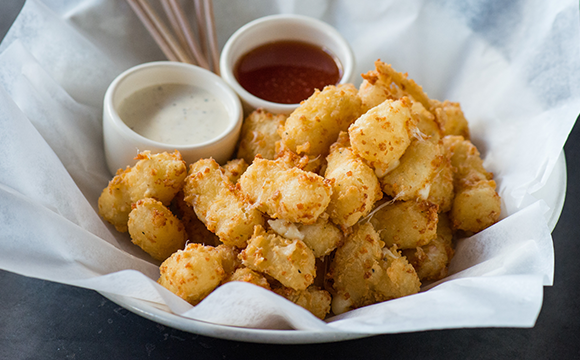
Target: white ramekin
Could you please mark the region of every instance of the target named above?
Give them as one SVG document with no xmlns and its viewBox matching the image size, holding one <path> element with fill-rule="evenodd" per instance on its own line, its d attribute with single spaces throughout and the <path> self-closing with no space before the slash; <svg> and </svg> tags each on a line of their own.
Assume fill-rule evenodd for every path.
<svg viewBox="0 0 580 360">
<path fill-rule="evenodd" d="M 347 83 L 352 81 L 355 64 L 354 54 L 349 44 L 337 30 L 328 24 L 317 19 L 299 15 L 282 14 L 263 17 L 255 20 L 243 26 L 230 37 L 223 48 L 220 59 L 220 72 L 222 77 L 234 90 L 240 96 L 245 112 L 261 108 L 273 113 L 290 114 L 299 104 L 282 104 L 266 101 L 255 96 L 244 89 L 237 81 L 234 74 L 234 68 L 238 60 L 249 51 L 261 45 L 272 42 L 284 40 L 295 40 L 307 42 L 327 49 L 338 58 L 342 66 L 343 75 L 338 83 Z"/>
<path fill-rule="evenodd" d="M 225 163 L 233 153 L 240 133 L 243 117 L 243 113 L 240 100 L 236 93 L 216 74 L 196 66 L 179 62 L 161 61 L 142 64 L 129 69 L 118 76 L 110 85 L 104 97 L 103 122 L 104 147 L 107 165 L 111 173 L 115 174 L 118 169 L 123 169 L 136 163 L 135 157 L 142 151 L 149 150 L 153 153 L 178 150 L 188 165 L 202 158 L 213 157 L 218 163 Z M 187 84 L 200 87 L 211 93 L 223 102 L 227 110 L 229 125 L 227 129 L 218 137 L 203 143 L 188 145 L 178 145 L 166 144 L 154 141 L 140 135 L 128 127 L 118 115 L 117 108 L 123 100 L 138 90 L 151 86 L 170 83 L 177 84 Z"/>
</svg>

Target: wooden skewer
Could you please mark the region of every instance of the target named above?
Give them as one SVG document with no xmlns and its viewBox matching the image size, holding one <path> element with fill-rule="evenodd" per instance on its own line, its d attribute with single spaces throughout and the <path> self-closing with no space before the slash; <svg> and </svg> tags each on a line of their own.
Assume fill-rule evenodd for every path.
<svg viewBox="0 0 580 360">
<path fill-rule="evenodd" d="M 209 58 L 209 56 L 206 42 L 207 38 L 205 19 L 205 14 L 203 6 L 203 0 L 194 0 L 195 11 L 198 34 L 200 39 L 200 47 L 204 57 Z"/>
<path fill-rule="evenodd" d="M 160 48 L 169 61 L 179 61 L 178 58 L 157 28 L 153 22 L 146 13 L 141 7 L 137 0 L 127 0 L 129 4 L 140 20 L 146 28 Z"/>
<path fill-rule="evenodd" d="M 168 0 L 161 0 L 161 3 L 171 26 L 181 46 L 185 51 L 189 50 L 185 36 L 179 25 L 176 15 L 170 5 Z M 193 54 L 191 52 L 187 52 L 190 57 L 193 57 Z"/>
<path fill-rule="evenodd" d="M 147 0 L 138 0 L 142 7 L 168 44 L 179 60 L 179 61 L 192 64 L 193 62 L 192 60 L 179 45 L 159 16 L 156 13 Z"/>
<path fill-rule="evenodd" d="M 209 63 L 201 51 L 200 47 L 196 41 L 183 10 L 177 1 L 178 0 L 169 0 L 169 3 L 175 15 L 178 22 L 180 28 L 184 35 L 190 50 L 193 54 L 195 58 L 200 66 L 206 69 L 210 69 Z"/>
<path fill-rule="evenodd" d="M 173 36 L 169 29 L 147 0 L 126 0 L 165 55 L 168 60 L 196 64 L 219 75 L 219 56 L 212 0 L 194 0 L 198 30 L 200 41 L 198 42 L 191 28 L 184 11 L 178 0 L 160 0 L 171 27 L 176 35 L 177 39 Z"/>
<path fill-rule="evenodd" d="M 220 76 L 219 65 L 219 53 L 217 45 L 217 39 L 215 27 L 213 7 L 213 4 L 212 0 L 204 0 L 204 9 L 205 13 L 206 25 L 209 41 L 209 47 L 211 55 L 214 73 Z"/>
</svg>

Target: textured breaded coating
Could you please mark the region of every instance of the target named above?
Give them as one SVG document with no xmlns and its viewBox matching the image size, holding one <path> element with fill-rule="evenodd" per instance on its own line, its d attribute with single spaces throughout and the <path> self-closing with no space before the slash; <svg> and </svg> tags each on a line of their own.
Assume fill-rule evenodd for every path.
<svg viewBox="0 0 580 360">
<path fill-rule="evenodd" d="M 388 195 L 399 200 L 407 200 L 418 199 L 425 200 L 428 198 L 431 186 L 443 159 L 444 155 L 444 150 L 443 146 L 430 140 L 414 139 L 399 160 L 400 164 L 394 169 L 380 179 L 383 191 Z"/>
<path fill-rule="evenodd" d="M 248 243 L 247 247 L 241 252 L 239 257 L 242 261 L 243 265 L 251 269 L 271 276 L 285 286 L 298 290 L 304 290 L 312 283 L 316 274 L 314 254 L 310 248 L 300 240 L 296 239 L 291 240 L 278 235 L 270 231 L 266 232 L 261 226 L 256 226 L 255 231 Z"/>
<path fill-rule="evenodd" d="M 144 151 L 137 156 L 138 161 L 134 166 L 123 170 L 119 169 L 116 175 L 102 192 L 98 202 L 99 212 L 101 216 L 115 226 L 118 231 L 127 232 L 127 223 L 131 205 L 141 199 L 148 198 L 153 198 L 160 201 L 167 207 L 181 188 L 187 172 L 187 167 L 179 152 L 169 153 L 165 152 L 153 155 L 148 151 Z"/>
<path fill-rule="evenodd" d="M 132 202 L 130 196 L 126 183 L 124 180 L 125 173 L 130 171 L 130 169 L 126 169 L 125 171 L 119 170 L 116 176 L 109 182 L 107 187 L 103 190 L 98 200 L 99 214 L 110 223 L 115 226 L 116 230 L 120 232 L 128 232 L 127 224 Z"/>
<path fill-rule="evenodd" d="M 323 320 L 330 311 L 332 298 L 329 292 L 313 285 L 310 285 L 307 289 L 299 291 L 285 287 L 277 287 L 273 289 L 273 291 L 294 303 L 304 308 L 309 311 L 315 316 Z"/>
<path fill-rule="evenodd" d="M 125 176 L 125 180 L 131 197 L 132 202 L 148 197 L 157 199 L 167 206 L 182 187 L 185 178 L 187 174 L 187 167 L 179 152 L 169 153 L 165 152 L 153 155 L 148 151 L 144 151 L 137 156 L 138 161 Z"/>
<path fill-rule="evenodd" d="M 166 207 L 161 202 L 151 198 L 146 198 L 138 201 L 133 206 L 133 210 L 129 213 L 128 230 L 133 243 L 137 245 L 157 260 L 163 261 L 176 251 L 184 248 L 187 238 L 187 234 L 184 226 L 180 220 Z"/>
<path fill-rule="evenodd" d="M 240 249 L 233 246 L 222 244 L 215 248 L 221 260 L 223 269 L 228 276 L 231 275 L 238 269 L 243 266 L 240 259 L 239 260 Z"/>
<path fill-rule="evenodd" d="M 356 120 L 348 129 L 351 145 L 355 154 L 368 161 L 380 178 L 398 165 L 400 158 L 410 144 L 413 137 L 417 132 L 416 120 L 411 113 L 411 101 L 406 97 L 399 100 L 387 100 L 368 111 Z"/>
<path fill-rule="evenodd" d="M 271 217 L 284 219 L 291 222 L 314 223 L 318 217 L 322 214 L 328 205 L 332 191 L 329 182 L 321 176 L 296 167 L 288 168 L 287 163 L 281 159 L 275 160 L 269 160 L 256 157 L 252 163 L 238 181 L 238 186 L 246 200 Z"/>
<path fill-rule="evenodd" d="M 438 124 L 442 132 L 443 137 L 444 136 L 452 135 L 461 136 L 469 141 L 470 133 L 467 119 L 466 119 L 459 103 L 455 102 L 451 102 L 447 100 L 443 102 L 441 102 L 434 100 L 432 104 L 431 112 L 435 115 L 435 120 Z"/>
<path fill-rule="evenodd" d="M 237 158 L 243 158 L 249 164 L 252 162 L 256 155 L 260 154 L 262 158 L 274 160 L 276 153 L 276 143 L 282 139 L 278 133 L 278 128 L 283 125 L 286 120 L 287 116 L 283 114 L 274 114 L 262 109 L 257 109 L 248 115 L 244 121 L 241 132 L 237 154 Z"/>
<path fill-rule="evenodd" d="M 311 224 L 292 223 L 286 220 L 280 219 L 272 220 L 268 220 L 268 224 L 272 230 L 279 235 L 289 239 L 298 239 L 303 241 L 313 252 L 316 258 L 321 258 L 331 253 L 341 242 L 343 238 L 343 233 L 339 228 L 329 221 L 327 214 L 322 214 L 315 223 Z"/>
<path fill-rule="evenodd" d="M 373 169 L 369 166 L 358 156 L 353 152 L 346 132 L 342 132 L 337 142 L 331 146 L 330 153 L 327 158 L 327 165 L 325 173 L 325 178 L 332 180 L 332 196 L 327 211 L 332 221 L 343 229 L 345 229 L 353 225 L 362 217 L 367 215 L 372 209 L 375 202 L 381 199 L 383 195 L 379 181 L 375 174 Z"/>
<path fill-rule="evenodd" d="M 242 200 L 235 187 L 226 176 L 217 162 L 212 159 L 202 159 L 190 165 L 190 170 L 185 182 L 183 190 L 185 197 L 185 201 L 191 204 L 197 216 L 206 226 L 209 230 L 215 233 L 224 244 L 243 248 L 252 234 L 255 225 L 264 225 L 263 215 L 257 210 Z"/>
<path fill-rule="evenodd" d="M 450 211 L 454 196 L 454 177 L 455 169 L 451 164 L 450 155 L 444 146 L 442 149 L 444 154 L 431 185 L 427 201 L 438 206 L 438 213 L 444 213 Z"/>
<path fill-rule="evenodd" d="M 330 145 L 335 142 L 340 131 L 346 131 L 350 124 L 358 118 L 362 112 L 360 99 L 356 88 L 352 84 L 326 86 L 322 91 L 317 90 L 295 110 L 290 114 L 284 125 L 280 127 L 279 133 L 285 146 L 295 153 L 310 155 L 315 157 L 319 155 L 326 156 Z"/>
<path fill-rule="evenodd" d="M 217 246 L 222 243 L 213 232 L 209 231 L 203 222 L 199 220 L 192 206 L 185 201 L 183 191 L 180 191 L 173 200 L 176 216 L 181 219 L 186 231 L 188 242 L 193 243 L 199 243 L 205 245 L 210 245 Z"/>
<path fill-rule="evenodd" d="M 381 240 L 385 242 L 387 247 L 395 245 L 400 249 L 415 248 L 426 244 L 436 237 L 436 232 L 438 219 L 437 206 L 428 202 L 411 200 L 412 201 L 397 201 L 389 202 L 377 207 L 371 214 L 370 221 L 378 233 L 380 234 Z"/>
<path fill-rule="evenodd" d="M 307 246 L 311 248 L 316 258 L 321 258 L 331 253 L 335 249 L 336 249 L 343 240 L 343 233 L 339 228 L 329 221 L 328 216 L 322 215 L 314 224 L 298 224 L 299 231 L 303 234 L 304 238 L 302 239 Z"/>
<path fill-rule="evenodd" d="M 462 230 L 469 233 L 476 233 L 492 225 L 499 220 L 501 209 L 501 200 L 496 191 L 496 184 L 493 178 L 493 174 L 486 171 L 478 150 L 471 142 L 460 136 L 445 136 L 443 141 L 448 151 L 452 153 L 451 162 L 456 169 L 454 181 L 455 194 L 450 213 L 450 217 L 454 229 Z"/>
<path fill-rule="evenodd" d="M 421 103 L 416 101 L 412 101 L 411 111 L 413 116 L 417 121 L 417 126 L 422 135 L 428 137 L 432 141 L 436 142 L 443 137 L 443 133 L 438 124 L 435 120 L 435 116 L 424 107 Z"/>
<path fill-rule="evenodd" d="M 330 277 L 332 281 L 334 292 L 332 302 L 332 309 L 335 314 L 340 314 L 352 309 L 416 293 L 420 290 L 420 281 L 414 269 L 400 253 L 394 247 L 390 249 L 386 248 L 371 224 L 367 222 L 353 226 L 353 233 L 348 236 L 344 244 L 338 248 L 330 266 Z"/>
<path fill-rule="evenodd" d="M 402 251 L 402 255 L 407 257 L 408 261 L 415 269 L 421 281 L 434 281 L 442 279 L 447 276 L 449 263 L 454 255 L 453 234 L 449 218 L 446 214 L 440 214 L 437 229 L 437 237 L 426 245 L 413 249 L 407 249 Z"/>
<path fill-rule="evenodd" d="M 238 159 L 232 159 L 225 163 L 222 167 L 227 178 L 234 184 L 238 181 L 241 176 L 245 171 L 249 165 L 244 159 L 240 158 Z"/>
<path fill-rule="evenodd" d="M 268 290 L 272 290 L 268 281 L 265 276 L 257 272 L 246 267 L 241 267 L 236 269 L 232 274 L 223 280 L 222 285 L 228 282 L 237 281 L 251 283 L 255 285 L 259 286 Z"/>
<path fill-rule="evenodd" d="M 482 180 L 472 186 L 459 189 L 455 194 L 450 215 L 454 228 L 465 231 L 469 233 L 476 233 L 492 225 L 498 221 L 501 210 L 501 200 L 496 191 L 496 183 L 492 180 Z"/>
<path fill-rule="evenodd" d="M 227 275 L 222 265 L 222 260 L 221 253 L 211 246 L 206 246 L 199 244 L 190 244 L 183 250 L 177 251 L 161 264 L 160 269 L 160 277 L 157 282 L 192 305 L 197 304 L 216 288 Z"/>
<path fill-rule="evenodd" d="M 484 167 L 480 154 L 476 147 L 472 143 L 461 136 L 445 136 L 443 139 L 443 143 L 447 150 L 451 155 L 450 159 L 453 166 L 456 170 L 454 178 L 456 188 L 457 187 L 461 187 L 470 186 L 482 180 L 493 180 L 493 174 L 488 172 Z"/>
<path fill-rule="evenodd" d="M 366 111 L 378 105 L 387 99 L 397 100 L 403 97 L 407 97 L 422 104 L 425 109 L 430 110 L 432 107 L 432 101 L 423 90 L 421 86 L 417 85 L 414 80 L 408 78 L 407 74 L 400 73 L 394 70 L 392 66 L 377 59 L 375 62 L 375 70 L 370 71 L 365 74 L 362 74 L 363 80 L 359 88 L 359 95 L 363 103 L 363 107 Z"/>
</svg>

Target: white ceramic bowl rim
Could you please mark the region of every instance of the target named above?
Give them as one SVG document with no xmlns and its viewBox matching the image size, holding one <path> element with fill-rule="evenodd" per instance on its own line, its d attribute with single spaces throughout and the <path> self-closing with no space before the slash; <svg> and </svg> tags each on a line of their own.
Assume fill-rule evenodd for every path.
<svg viewBox="0 0 580 360">
<path fill-rule="evenodd" d="M 118 130 L 134 140 L 143 144 L 145 148 L 171 148 L 180 151 L 186 150 L 199 149 L 218 142 L 225 138 L 229 134 L 236 129 L 240 120 L 238 114 L 242 114 L 242 107 L 238 96 L 219 76 L 207 70 L 197 66 L 184 63 L 169 61 L 156 61 L 138 65 L 129 69 L 118 75 L 110 85 L 105 94 L 104 101 L 104 110 Z M 219 136 L 205 142 L 187 145 L 181 145 L 157 142 L 141 135 L 131 129 L 120 117 L 113 103 L 114 98 L 119 87 L 126 79 L 139 73 L 140 72 L 149 71 L 156 68 L 181 68 L 192 73 L 197 77 L 210 79 L 219 89 L 224 94 L 218 94 L 207 89 L 203 82 L 190 83 L 190 85 L 199 87 L 209 91 L 223 102 L 227 110 L 229 118 L 229 122 L 228 126 Z M 219 95 L 227 95 L 226 97 Z"/>
<path fill-rule="evenodd" d="M 241 98 L 254 105 L 259 104 L 261 108 L 270 109 L 275 108 L 280 110 L 280 112 L 288 112 L 296 108 L 298 104 L 283 104 L 266 101 L 251 94 L 240 85 L 234 75 L 234 68 L 239 57 L 233 58 L 232 53 L 234 47 L 237 43 L 249 30 L 274 24 L 278 25 L 283 20 L 294 22 L 320 32 L 329 38 L 333 39 L 338 48 L 340 48 L 340 53 L 315 41 L 302 40 L 319 45 L 328 50 L 339 61 L 342 68 L 342 76 L 338 83 L 341 84 L 349 82 L 354 71 L 354 55 L 348 43 L 336 29 L 330 25 L 317 19 L 301 15 L 291 14 L 278 14 L 263 17 L 250 22 L 238 29 L 227 41 L 222 51 L 220 61 L 220 67 L 221 75 L 232 88 L 239 94 Z M 253 49 L 255 47 L 249 47 L 244 53 Z M 268 43 L 270 41 L 265 41 L 260 44 Z"/>
</svg>

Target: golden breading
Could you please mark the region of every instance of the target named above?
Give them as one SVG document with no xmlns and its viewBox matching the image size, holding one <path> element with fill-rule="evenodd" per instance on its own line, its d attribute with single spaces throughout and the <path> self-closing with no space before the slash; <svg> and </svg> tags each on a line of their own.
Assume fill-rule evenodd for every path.
<svg viewBox="0 0 580 360">
<path fill-rule="evenodd" d="M 262 158 L 274 160 L 276 153 L 276 142 L 280 141 L 281 137 L 278 133 L 278 129 L 286 120 L 287 116 L 282 114 L 274 114 L 262 109 L 257 109 L 248 115 L 244 121 L 241 132 L 237 154 L 237 158 L 243 158 L 249 164 L 252 162 L 256 155 L 260 154 Z"/>
<path fill-rule="evenodd" d="M 400 158 L 410 144 L 413 137 L 417 132 L 416 120 L 411 114 L 411 101 L 406 97 L 399 100 L 387 100 L 368 111 L 356 120 L 348 129 L 350 140 L 354 153 L 366 160 L 375 170 L 377 176 L 381 177 L 397 166 Z"/>
<path fill-rule="evenodd" d="M 174 199 L 174 205 L 176 214 L 181 220 L 187 233 L 188 242 L 193 243 L 200 243 L 200 244 L 217 246 L 221 243 L 218 237 L 213 232 L 209 231 L 203 222 L 199 220 L 192 206 L 185 201 L 183 191 L 180 191 Z"/>
<path fill-rule="evenodd" d="M 431 186 L 443 159 L 444 147 L 438 143 L 428 140 L 418 139 L 414 139 L 399 160 L 401 164 L 380 179 L 383 191 L 388 195 L 399 200 L 407 200 L 418 199 L 425 200 L 428 198 Z"/>
<path fill-rule="evenodd" d="M 307 246 L 312 250 L 316 258 L 321 258 L 331 253 L 335 249 L 336 249 L 343 240 L 343 232 L 331 222 L 328 220 L 328 216 L 324 216 L 324 213 L 314 224 L 298 224 L 298 230 L 303 234 L 304 238 L 302 239 Z"/>
<path fill-rule="evenodd" d="M 438 206 L 438 213 L 444 213 L 450 211 L 454 196 L 454 168 L 451 164 L 450 155 L 444 147 L 443 148 L 444 155 L 432 183 L 427 201 Z"/>
<path fill-rule="evenodd" d="M 304 308 L 309 311 L 315 316 L 323 320 L 330 311 L 332 298 L 328 291 L 321 289 L 318 287 L 311 285 L 307 289 L 299 291 L 286 287 L 277 287 L 273 289 L 273 291 L 290 301 Z"/>
<path fill-rule="evenodd" d="M 353 226 L 353 233 L 348 236 L 344 244 L 338 248 L 332 261 L 329 275 L 332 281 L 334 292 L 332 302 L 332 309 L 335 314 L 340 314 L 349 310 L 387 300 L 417 293 L 420 288 L 420 281 L 413 267 L 398 252 L 395 247 L 390 249 L 386 248 L 371 224 L 367 222 Z"/>
<path fill-rule="evenodd" d="M 222 265 L 222 260 L 221 253 L 211 246 L 204 246 L 200 244 L 190 244 L 183 250 L 177 251 L 161 264 L 160 269 L 160 276 L 158 283 L 193 305 L 197 304 L 216 288 L 227 275 Z"/>
<path fill-rule="evenodd" d="M 335 86 L 327 86 L 321 91 L 317 90 L 295 110 L 290 114 L 284 125 L 279 128 L 279 134 L 285 147 L 298 154 L 305 154 L 315 157 L 319 155 L 326 156 L 330 145 L 335 142 L 340 131 L 346 131 L 349 125 L 362 114 L 360 97 L 356 88 L 351 84 Z"/>
<path fill-rule="evenodd" d="M 256 226 L 255 231 L 248 243 L 247 247 L 241 252 L 239 257 L 242 261 L 243 265 L 251 269 L 268 275 L 274 278 L 285 286 L 298 290 L 305 290 L 313 281 L 316 273 L 315 264 L 315 258 L 311 249 L 300 240 L 296 239 L 290 240 L 278 235 L 273 232 L 267 232 L 260 226 Z"/>
<path fill-rule="evenodd" d="M 241 176 L 245 171 L 249 165 L 245 160 L 240 158 L 241 159 L 233 159 L 225 163 L 222 167 L 227 178 L 234 184 L 238 181 Z"/>
<path fill-rule="evenodd" d="M 447 101 L 441 102 L 434 100 L 432 104 L 431 112 L 435 115 L 435 120 L 439 125 L 443 136 L 452 135 L 462 136 L 466 139 L 470 139 L 470 133 L 467 120 L 466 119 L 459 103 Z"/>
<path fill-rule="evenodd" d="M 432 204 L 425 201 L 396 201 L 383 204 L 379 206 L 371 213 L 370 220 L 377 232 L 380 234 L 381 240 L 385 242 L 387 247 L 395 245 L 400 249 L 414 248 L 425 245 L 436 237 L 437 221 L 438 223 L 437 205 Z"/>
<path fill-rule="evenodd" d="M 303 241 L 313 252 L 316 258 L 321 258 L 329 254 L 338 247 L 343 238 L 343 232 L 329 221 L 327 214 L 322 214 L 315 223 L 311 224 L 292 223 L 282 219 L 268 220 L 268 224 L 272 230 L 279 235 L 289 239 L 298 239 Z"/>
<path fill-rule="evenodd" d="M 362 217 L 367 215 L 372 209 L 375 202 L 381 199 L 383 195 L 379 181 L 372 168 L 367 165 L 359 156 L 355 155 L 352 149 L 346 132 L 341 132 L 336 143 L 331 146 L 330 153 L 327 158 L 327 165 L 325 173 L 325 178 L 332 180 L 332 196 L 327 211 L 332 221 L 343 229 L 345 229 L 353 225 Z"/>
<path fill-rule="evenodd" d="M 322 214 L 328 205 L 332 191 L 329 182 L 319 175 L 302 170 L 296 167 L 288 168 L 287 164 L 283 159 L 269 160 L 256 157 L 253 162 L 243 174 L 237 184 L 246 200 L 271 217 L 284 219 L 291 222 L 314 223 L 318 217 Z"/>
<path fill-rule="evenodd" d="M 237 281 L 251 283 L 269 290 L 271 290 L 270 285 L 265 277 L 261 274 L 248 268 L 244 267 L 240 267 L 233 272 L 230 276 L 223 280 L 222 285 L 228 282 Z"/>
<path fill-rule="evenodd" d="M 240 258 L 239 260 L 240 249 L 236 248 L 237 247 L 221 244 L 215 248 L 222 262 L 222 266 L 224 270 L 227 275 L 232 275 L 238 268 L 243 267 Z"/>
<path fill-rule="evenodd" d="M 417 85 L 414 80 L 408 78 L 407 74 L 400 73 L 395 71 L 392 66 L 377 59 L 375 62 L 375 70 L 368 71 L 366 74 L 362 74 L 363 80 L 359 89 L 359 95 L 363 103 L 363 107 L 366 111 L 378 105 L 387 99 L 397 100 L 403 97 L 407 97 L 422 104 L 425 109 L 430 110 L 432 106 L 432 100 L 426 95 L 421 86 Z"/>
<path fill-rule="evenodd" d="M 157 260 L 163 261 L 176 251 L 184 248 L 187 238 L 187 234 L 184 226 L 180 220 L 166 207 L 161 202 L 151 198 L 146 198 L 138 201 L 133 206 L 133 210 L 129 213 L 128 230 L 133 243 L 137 245 Z"/>
<path fill-rule="evenodd" d="M 135 158 L 139 160 L 134 166 L 123 170 L 119 169 L 116 175 L 102 192 L 98 201 L 99 213 L 106 220 L 115 226 L 118 231 L 127 232 L 127 223 L 131 205 L 141 199 L 152 198 L 161 201 L 166 207 L 181 188 L 187 172 L 186 165 L 178 151 L 172 154 L 166 152 L 152 155 L 149 151 L 144 151 Z"/>
<path fill-rule="evenodd" d="M 157 199 L 167 206 L 178 192 L 181 190 L 184 180 L 187 174 L 187 167 L 179 152 L 169 153 L 165 152 L 157 154 L 151 155 L 149 151 L 144 151 L 137 156 L 138 161 L 130 171 L 126 173 L 125 178 L 132 202 L 148 197 Z"/>
<path fill-rule="evenodd" d="M 454 254 L 453 237 L 453 233 L 449 219 L 446 214 L 440 214 L 437 229 L 437 237 L 426 245 L 413 249 L 407 249 L 402 251 L 402 255 L 407 257 L 408 261 L 415 269 L 421 281 L 434 281 L 442 279 L 448 275 L 448 266 Z"/>
<path fill-rule="evenodd" d="M 469 233 L 476 233 L 492 225 L 498 221 L 501 210 L 501 200 L 495 189 L 497 184 L 492 180 L 482 180 L 472 186 L 459 189 L 455 194 L 450 215 L 454 228 L 465 231 Z"/>
<path fill-rule="evenodd" d="M 424 107 L 421 103 L 416 101 L 412 101 L 412 105 L 411 110 L 412 114 L 417 120 L 417 126 L 419 130 L 422 134 L 427 136 L 430 140 L 436 142 L 443 137 L 443 133 L 438 124 L 435 120 L 435 116 Z"/>
<path fill-rule="evenodd" d="M 126 183 L 124 180 L 125 173 L 130 171 L 129 168 L 123 171 L 119 170 L 116 176 L 109 182 L 107 187 L 102 192 L 98 200 L 99 214 L 110 223 L 115 226 L 116 230 L 120 232 L 128 232 L 127 224 L 132 202 L 130 196 Z"/>
<path fill-rule="evenodd" d="M 476 233 L 494 224 L 499 218 L 501 211 L 501 200 L 496 191 L 496 184 L 491 173 L 486 171 L 477 148 L 469 141 L 460 136 L 445 136 L 443 141 L 448 151 L 452 153 L 451 162 L 456 169 L 454 180 L 455 194 L 450 214 L 451 221 L 454 229 L 462 230 L 469 233 Z"/>
<path fill-rule="evenodd" d="M 451 154 L 451 163 L 456 170 L 454 178 L 455 186 L 458 187 L 470 186 L 482 180 L 489 180 L 493 179 L 493 174 L 489 173 L 483 166 L 483 162 L 477 149 L 472 143 L 461 136 L 446 136 L 442 139 L 447 152 Z"/>
<path fill-rule="evenodd" d="M 235 187 L 224 174 L 219 164 L 212 159 L 201 159 L 190 166 L 189 174 L 186 179 L 184 189 L 185 201 L 191 204 L 197 216 L 206 226 L 209 230 L 215 233 L 224 244 L 243 248 L 253 232 L 254 226 L 264 224 L 263 216 L 259 211 L 243 201 L 236 191 Z"/>
</svg>

